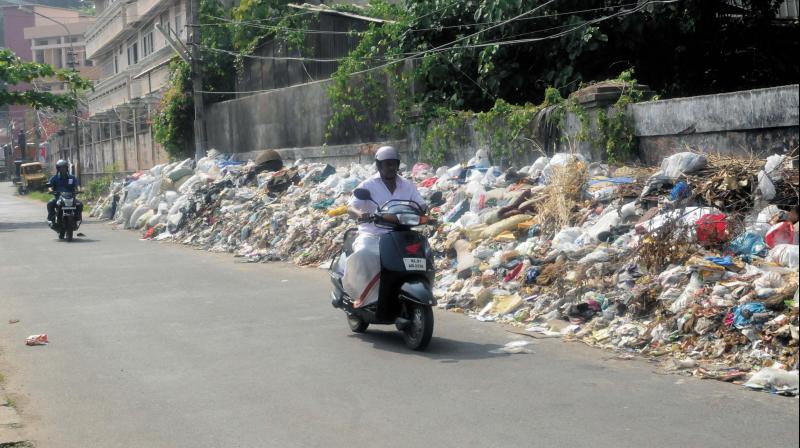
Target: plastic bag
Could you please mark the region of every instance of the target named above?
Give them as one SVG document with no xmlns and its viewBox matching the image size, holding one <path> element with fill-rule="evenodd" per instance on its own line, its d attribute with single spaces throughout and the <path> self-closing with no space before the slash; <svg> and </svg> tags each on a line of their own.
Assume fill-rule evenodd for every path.
<svg viewBox="0 0 800 448">
<path fill-rule="evenodd" d="M 679 313 L 687 307 L 691 303 L 694 298 L 694 293 L 703 286 L 703 281 L 701 275 L 697 272 L 693 272 L 690 281 L 679 296 L 670 306 L 670 311 L 675 314 Z"/>
<path fill-rule="evenodd" d="M 763 199 L 767 201 L 774 199 L 776 192 L 773 182 L 765 172 L 766 171 L 760 171 L 758 174 L 758 189 L 760 192 Z"/>
<path fill-rule="evenodd" d="M 780 170 L 787 156 L 777 154 L 768 157 L 765 164 L 764 171 L 768 176 L 771 181 L 775 182 L 781 180 L 782 176 Z"/>
<path fill-rule="evenodd" d="M 751 325 L 752 314 L 761 313 L 766 310 L 763 303 L 759 302 L 750 302 L 737 306 L 732 309 L 733 317 L 733 326 L 739 329 L 745 328 Z"/>
<path fill-rule="evenodd" d="M 603 262 L 607 262 L 614 253 L 608 248 L 599 247 L 595 249 L 595 250 L 588 254 L 578 261 L 579 264 L 583 264 Z"/>
<path fill-rule="evenodd" d="M 681 152 L 668 157 L 662 161 L 661 168 L 661 173 L 670 178 L 675 179 L 684 174 L 691 174 L 707 166 L 707 159 L 705 155 L 688 152 Z"/>
<path fill-rule="evenodd" d="M 460 177 L 461 174 L 464 168 L 460 165 L 456 165 L 446 170 L 449 178 L 454 179 Z"/>
<path fill-rule="evenodd" d="M 768 230 L 764 239 L 768 247 L 771 249 L 780 244 L 798 244 L 798 236 L 790 222 L 784 221 L 773 226 Z"/>
<path fill-rule="evenodd" d="M 580 154 L 556 153 L 549 161 L 549 163 L 542 169 L 542 174 L 547 182 L 553 176 L 555 168 L 569 165 L 570 163 L 581 162 L 586 162 L 586 158 Z"/>
<path fill-rule="evenodd" d="M 587 233 L 596 240 L 601 233 L 610 231 L 614 227 L 620 224 L 621 220 L 618 211 L 615 209 L 608 209 L 595 224 L 591 226 L 587 229 Z"/>
<path fill-rule="evenodd" d="M 696 224 L 696 235 L 699 243 L 705 245 L 711 245 L 728 240 L 727 229 L 727 218 L 725 214 L 718 213 L 720 214 L 707 214 L 700 217 Z"/>
<path fill-rule="evenodd" d="M 798 370 L 788 371 L 772 367 L 764 367 L 751 377 L 743 386 L 751 389 L 762 390 L 764 389 L 781 393 L 796 395 L 798 392 L 799 379 Z"/>
<path fill-rule="evenodd" d="M 768 258 L 767 260 L 788 268 L 796 268 L 800 267 L 800 246 L 793 244 L 779 244 L 770 250 Z"/>
<path fill-rule="evenodd" d="M 476 152 L 475 156 L 468 161 L 468 166 L 473 166 L 477 168 L 489 168 L 490 166 L 488 154 L 486 150 L 481 149 Z"/>
<path fill-rule="evenodd" d="M 431 165 L 424 163 L 416 163 L 412 169 L 412 177 L 417 180 L 422 180 L 427 177 L 431 174 L 432 169 Z"/>
<path fill-rule="evenodd" d="M 541 175 L 544 169 L 549 163 L 550 159 L 547 157 L 542 156 L 537 159 L 529 169 L 528 172 L 532 178 L 536 179 L 535 178 Z"/>
<path fill-rule="evenodd" d="M 730 249 L 733 254 L 749 259 L 753 256 L 764 256 L 767 252 L 767 248 L 766 244 L 761 236 L 752 232 L 745 232 L 730 243 Z"/>
</svg>

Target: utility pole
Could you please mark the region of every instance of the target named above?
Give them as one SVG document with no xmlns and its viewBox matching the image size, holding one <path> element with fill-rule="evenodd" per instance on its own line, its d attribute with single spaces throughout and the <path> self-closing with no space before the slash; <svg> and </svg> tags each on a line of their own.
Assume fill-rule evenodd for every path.
<svg viewBox="0 0 800 448">
<path fill-rule="evenodd" d="M 200 60 L 200 47 L 199 4 L 199 0 L 186 0 L 187 8 L 189 14 L 188 33 L 191 52 L 191 66 L 193 99 L 195 116 L 194 119 L 194 135 L 195 161 L 205 157 L 206 136 L 205 129 L 205 118 L 203 98 L 202 92 L 203 88 L 203 84 Z"/>
<path fill-rule="evenodd" d="M 77 92 L 75 92 L 75 106 L 73 110 L 73 115 L 75 152 L 74 175 L 80 179 L 80 175 L 82 170 L 80 155 L 80 148 L 79 115 Z M 67 62 L 73 72 L 77 71 L 75 67 L 77 54 L 71 45 L 67 57 Z M 70 35 L 66 38 L 71 41 Z"/>
</svg>

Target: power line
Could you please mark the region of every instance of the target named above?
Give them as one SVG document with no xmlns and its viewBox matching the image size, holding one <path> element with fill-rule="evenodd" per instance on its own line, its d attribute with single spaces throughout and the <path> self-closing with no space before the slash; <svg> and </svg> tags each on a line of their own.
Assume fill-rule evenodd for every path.
<svg viewBox="0 0 800 448">
<path fill-rule="evenodd" d="M 382 69 L 401 62 L 419 59 L 427 54 L 439 53 L 444 51 L 486 47 L 491 46 L 501 46 L 525 43 L 531 43 L 560 37 L 582 28 L 614 18 L 632 14 L 641 10 L 653 3 L 665 4 L 678 2 L 680 0 L 649 0 L 630 10 L 621 11 L 582 23 L 562 32 L 551 35 L 536 38 L 522 39 L 458 46 L 452 45 L 474 37 L 480 34 L 520 19 L 542 8 L 551 5 L 555 0 L 551 0 L 543 4 L 512 18 L 500 22 L 495 25 L 430 49 L 421 51 L 402 58 L 393 60 L 377 66 L 353 72 L 347 75 L 351 77 Z M 228 92 L 216 91 L 201 91 L 200 93 L 206 94 L 229 95 L 262 93 L 285 90 L 297 86 L 289 86 L 281 88 L 246 91 L 234 91 Z M 319 83 L 331 80 L 332 78 L 321 79 L 313 82 Z"/>
</svg>

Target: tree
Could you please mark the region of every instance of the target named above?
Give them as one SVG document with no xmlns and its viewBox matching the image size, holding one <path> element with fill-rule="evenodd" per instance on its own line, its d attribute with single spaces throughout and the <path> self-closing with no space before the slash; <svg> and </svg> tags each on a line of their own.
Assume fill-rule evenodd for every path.
<svg viewBox="0 0 800 448">
<path fill-rule="evenodd" d="M 56 111 L 62 111 L 74 108 L 77 102 L 77 91 L 91 89 L 92 85 L 90 81 L 80 76 L 79 72 L 67 70 L 56 70 L 51 65 L 24 61 L 11 51 L 7 49 L 0 49 L 0 82 L 9 85 L 14 85 L 31 83 L 38 79 L 49 78 L 55 78 L 70 85 L 71 94 L 56 94 L 35 89 L 29 89 L 21 91 L 10 91 L 4 90 L 0 91 L 0 106 L 9 105 L 25 105 L 38 109 L 50 108 Z"/>
</svg>

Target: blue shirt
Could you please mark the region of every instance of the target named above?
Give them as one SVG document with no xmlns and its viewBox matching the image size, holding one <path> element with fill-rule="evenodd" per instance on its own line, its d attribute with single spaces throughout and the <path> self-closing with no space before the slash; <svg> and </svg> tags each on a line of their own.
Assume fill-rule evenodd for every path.
<svg viewBox="0 0 800 448">
<path fill-rule="evenodd" d="M 79 185 L 79 181 L 75 176 L 68 174 L 63 177 L 59 174 L 55 174 L 49 181 L 49 185 L 55 192 L 62 193 L 67 192 L 74 193 L 76 189 Z"/>
</svg>

